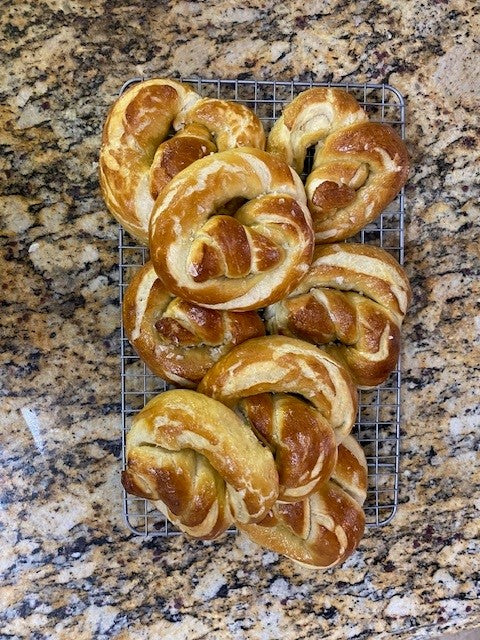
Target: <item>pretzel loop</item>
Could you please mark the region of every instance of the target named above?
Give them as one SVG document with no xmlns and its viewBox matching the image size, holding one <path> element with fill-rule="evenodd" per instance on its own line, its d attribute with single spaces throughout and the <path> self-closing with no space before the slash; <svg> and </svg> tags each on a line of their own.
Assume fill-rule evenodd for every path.
<svg viewBox="0 0 480 640">
<path fill-rule="evenodd" d="M 319 246 L 315 249 L 313 262 L 304 279 L 288 297 L 268 307 L 265 311 L 268 332 L 298 337 L 322 346 L 326 351 L 345 365 L 349 370 L 355 383 L 363 388 L 370 388 L 384 382 L 397 363 L 400 346 L 400 328 L 411 298 L 410 286 L 405 272 L 393 257 L 381 248 L 353 243 Z"/>
<path fill-rule="evenodd" d="M 354 98 L 345 91 L 334 88 L 312 88 L 301 93 L 287 106 L 273 127 L 268 138 L 267 149 L 272 153 L 284 159 L 301 174 L 303 170 L 308 147 L 316 146 L 312 169 L 305 184 L 309 208 L 312 214 L 316 243 L 329 243 L 351 237 L 372 220 L 393 200 L 406 181 L 409 170 L 409 159 L 404 143 L 392 127 L 368 121 L 368 116 Z"/>
<path fill-rule="evenodd" d="M 188 85 L 172 80 L 159 78 L 141 82 L 131 87 L 120 96 L 110 110 L 104 126 L 99 166 L 101 187 L 104 199 L 110 211 L 132 236 L 143 244 L 147 244 L 149 219 L 156 199 L 161 191 L 175 175 L 195 161 L 214 152 L 240 146 L 265 147 L 265 136 L 262 124 L 255 114 L 244 105 L 212 98 L 202 98 Z"/>
<path fill-rule="evenodd" d="M 295 501 L 312 493 L 317 486 L 328 479 L 335 465 L 337 444 L 349 434 L 356 416 L 356 392 L 346 371 L 335 361 L 315 347 L 303 341 L 277 336 L 249 340 L 236 347 L 212 367 L 198 387 L 199 391 L 220 401 L 236 411 L 262 441 L 270 447 L 275 457 L 280 478 L 280 500 Z"/>
<path fill-rule="evenodd" d="M 260 150 L 244 148 L 222 152 L 199 160 L 174 178 L 163 191 L 154 208 L 150 226 L 150 242 L 151 258 L 157 273 L 167 289 L 176 295 L 210 308 L 238 310 L 254 309 L 281 298 L 297 284 L 308 269 L 313 251 L 313 234 L 310 215 L 305 205 L 305 193 L 298 176 L 282 161 Z M 224 206 L 233 200 L 246 202 L 232 215 L 224 215 Z"/>
<path fill-rule="evenodd" d="M 278 478 L 272 455 L 242 423 L 234 413 L 219 402 L 192 391 L 177 390 L 165 392 L 155 397 L 135 417 L 127 437 L 127 465 L 121 481 L 128 492 L 153 501 L 176 525 L 191 536 L 209 539 L 219 536 L 234 521 L 246 524 L 263 519 L 278 495 Z"/>
<path fill-rule="evenodd" d="M 265 331 L 262 320 L 256 312 L 252 311 L 241 313 L 208 309 L 171 295 L 167 292 L 155 273 L 152 263 L 148 263 L 138 270 L 125 292 L 123 304 L 123 316 L 125 331 L 131 343 L 153 373 L 174 384 L 186 387 L 195 387 L 212 365 L 234 346 L 250 338 L 264 335 Z"/>
<path fill-rule="evenodd" d="M 365 524 L 365 515 L 361 506 L 365 500 L 367 488 L 367 466 L 365 457 L 361 448 L 352 436 L 348 436 L 338 448 L 338 459 L 331 480 L 322 484 L 308 497 L 301 501 L 290 503 L 277 501 L 263 521 L 255 524 L 239 525 L 240 529 L 256 542 L 266 548 L 289 557 L 298 563 L 311 568 L 330 568 L 342 562 L 355 550 L 363 535 Z"/>
</svg>

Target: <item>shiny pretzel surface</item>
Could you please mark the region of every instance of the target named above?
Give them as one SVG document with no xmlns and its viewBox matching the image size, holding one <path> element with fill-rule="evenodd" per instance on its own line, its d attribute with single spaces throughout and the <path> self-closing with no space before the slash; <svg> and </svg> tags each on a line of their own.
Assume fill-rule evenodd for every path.
<svg viewBox="0 0 480 640">
<path fill-rule="evenodd" d="M 267 329 L 270 333 L 294 336 L 324 346 L 326 351 L 349 369 L 355 384 L 365 388 L 373 387 L 383 382 L 395 367 L 399 354 L 401 325 L 411 299 L 411 289 L 405 271 L 391 255 L 381 248 L 354 243 L 319 245 L 315 249 L 313 262 L 305 278 L 289 296 L 265 309 Z"/>
<path fill-rule="evenodd" d="M 111 107 L 104 126 L 100 154 L 100 182 L 103 196 L 109 210 L 131 235 L 142 244 L 148 243 L 148 224 L 155 200 L 162 189 L 176 174 L 196 160 L 217 151 L 240 146 L 265 147 L 265 136 L 262 124 L 253 112 L 242 104 L 211 98 L 202 98 L 188 85 L 171 79 L 157 78 L 135 84 L 122 94 Z"/>
<path fill-rule="evenodd" d="M 172 179 L 162 191 L 155 204 L 150 223 L 150 254 L 155 270 L 167 289 L 176 295 L 206 307 L 241 311 L 259 308 L 284 296 L 300 281 L 310 265 L 313 251 L 313 232 L 303 186 L 297 174 L 282 160 L 258 149 L 240 148 L 211 155 L 196 162 Z M 234 202 L 233 215 L 227 209 Z"/>
<path fill-rule="evenodd" d="M 250 338 L 264 335 L 265 331 L 264 325 L 259 315 L 254 311 L 241 313 L 208 309 L 169 294 L 155 273 L 151 262 L 147 262 L 135 275 L 125 292 L 122 312 L 125 331 L 131 343 L 152 372 L 164 379 L 178 386 L 193 388 L 197 385 L 214 363 L 236 345 Z"/>
<path fill-rule="evenodd" d="M 199 391 L 216 399 L 233 409 L 242 419 L 274 453 L 280 480 L 280 500 L 295 501 L 312 493 L 317 486 L 329 478 L 336 463 L 337 446 L 350 432 L 355 419 L 357 404 L 356 390 L 347 371 L 332 358 L 314 346 L 300 340 L 279 336 L 269 336 L 250 340 L 236 347 L 214 365 L 206 375 L 198 387 Z"/>
<path fill-rule="evenodd" d="M 366 496 L 367 484 L 367 466 L 365 457 L 361 448 L 352 436 L 348 436 L 339 446 L 337 462 L 331 479 L 323 483 L 309 496 L 303 500 L 291 503 L 277 501 L 262 522 L 244 525 L 238 525 L 240 529 L 259 545 L 288 557 L 298 563 L 311 568 L 330 568 L 344 561 L 357 547 L 363 535 L 365 524 L 365 516 L 362 506 Z"/>
<path fill-rule="evenodd" d="M 310 146 L 315 146 L 313 166 L 305 185 L 317 243 L 329 243 L 351 237 L 376 217 L 395 197 L 405 183 L 409 172 L 409 157 L 404 143 L 394 129 L 388 125 L 370 122 L 366 113 L 352 96 L 342 89 L 332 88 L 312 88 L 301 93 L 287 106 L 269 134 L 267 149 L 290 163 L 298 172 L 302 171 L 307 151 Z"/>
<path fill-rule="evenodd" d="M 127 437 L 126 468 L 122 475 L 122 483 L 128 492 L 152 501 L 180 529 L 191 536 L 207 539 L 216 537 L 225 531 L 234 521 L 243 523 L 256 522 L 264 517 L 278 496 L 278 476 L 272 455 L 234 413 L 221 403 L 194 391 L 186 390 L 165 391 L 151 400 L 134 418 Z"/>
</svg>

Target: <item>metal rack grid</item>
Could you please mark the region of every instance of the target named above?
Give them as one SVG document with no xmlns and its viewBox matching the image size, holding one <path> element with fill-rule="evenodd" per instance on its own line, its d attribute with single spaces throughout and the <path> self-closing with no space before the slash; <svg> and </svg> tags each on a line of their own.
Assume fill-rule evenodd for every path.
<svg viewBox="0 0 480 640">
<path fill-rule="evenodd" d="M 369 486 L 365 508 L 367 527 L 381 526 L 390 522 L 396 512 L 398 500 L 400 426 L 401 409 L 401 361 L 385 383 L 374 390 L 359 391 L 359 404 L 357 420 L 353 432 L 364 449 L 367 459 L 369 475 Z M 342 88 L 353 94 L 366 111 L 372 121 L 387 123 L 396 129 L 401 136 L 405 138 L 405 104 L 402 96 L 393 86 L 382 84 L 329 83 L 234 80 L 213 80 L 182 78 L 202 95 L 241 102 L 256 112 L 268 132 L 284 107 L 300 92 L 313 86 L 329 86 Z M 121 388 L 123 469 L 125 465 L 125 441 L 131 418 L 153 397 L 168 388 L 166 383 L 152 374 L 138 357 L 126 338 L 122 323 L 121 332 Z M 351 240 L 383 247 L 387 250 L 402 264 L 404 259 L 404 195 L 402 191 L 377 220 L 367 226 Z M 139 535 L 170 536 L 179 533 L 150 502 L 123 492 L 123 509 L 126 522 L 132 532 Z M 148 258 L 148 249 L 137 245 L 121 228 L 119 234 L 119 267 L 120 303 L 122 304 L 124 291 L 134 273 Z M 131 84 L 141 81 L 144 78 L 134 78 L 123 85 L 120 94 Z M 310 170 L 313 154 L 307 156 L 306 173 Z"/>
</svg>

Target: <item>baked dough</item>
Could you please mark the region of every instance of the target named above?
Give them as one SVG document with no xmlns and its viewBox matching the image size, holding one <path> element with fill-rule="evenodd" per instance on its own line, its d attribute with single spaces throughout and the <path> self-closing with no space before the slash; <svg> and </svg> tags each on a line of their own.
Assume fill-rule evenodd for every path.
<svg viewBox="0 0 480 640">
<path fill-rule="evenodd" d="M 165 187 L 155 204 L 150 223 L 150 256 L 156 271 L 169 292 L 209 308 L 241 311 L 259 308 L 285 296 L 304 276 L 311 262 L 314 242 L 312 226 L 303 186 L 297 174 L 283 161 L 263 151 L 251 148 L 240 148 L 211 155 L 196 162 L 182 171 Z M 240 197 L 244 203 L 233 215 L 226 215 L 223 206 Z"/>
<path fill-rule="evenodd" d="M 317 486 L 329 479 L 336 462 L 337 442 L 341 442 L 350 432 L 356 416 L 357 393 L 346 370 L 327 354 L 305 341 L 279 336 L 269 336 L 250 340 L 234 348 L 211 368 L 198 387 L 199 391 L 220 401 L 235 411 L 273 451 L 278 468 L 280 487 L 280 499 L 284 501 L 296 501 L 315 491 Z"/>
<path fill-rule="evenodd" d="M 241 313 L 208 309 L 173 296 L 168 293 L 154 271 L 152 263 L 149 262 L 138 270 L 125 292 L 123 303 L 123 318 L 125 331 L 131 343 L 152 372 L 175 385 L 194 388 L 215 362 L 236 345 L 250 338 L 261 336 L 265 333 L 264 325 L 259 315 L 254 311 Z"/>
<path fill-rule="evenodd" d="M 352 436 L 348 436 L 338 448 L 338 460 L 331 480 L 319 486 L 317 490 L 306 499 L 295 503 L 276 502 L 266 518 L 260 523 L 247 525 L 239 524 L 239 528 L 258 544 L 277 553 L 283 554 L 300 564 L 312 568 L 327 569 L 339 564 L 352 554 L 363 536 L 365 525 L 365 515 L 361 506 L 365 500 L 367 487 L 367 466 L 364 454 L 360 446 Z"/>
<path fill-rule="evenodd" d="M 304 279 L 288 297 L 268 307 L 264 312 L 268 333 L 293 336 L 324 346 L 325 350 L 349 369 L 355 384 L 364 388 L 371 388 L 385 381 L 398 362 L 401 325 L 411 299 L 411 289 L 405 271 L 391 255 L 379 247 L 354 243 L 344 243 L 329 245 L 318 245 L 315 249 L 313 263 Z"/>
<path fill-rule="evenodd" d="M 135 84 L 120 96 L 110 110 L 104 126 L 99 164 L 101 189 L 106 205 L 115 217 L 133 237 L 143 244 L 148 243 L 148 224 L 155 199 L 168 181 L 181 170 L 196 160 L 216 151 L 240 146 L 265 147 L 265 135 L 261 122 L 251 110 L 241 104 L 210 98 L 201 98 L 189 85 L 168 79 L 157 78 Z M 177 133 L 169 138 L 172 129 Z"/>
<path fill-rule="evenodd" d="M 122 474 L 122 482 L 127 492 L 150 500 L 180 529 L 191 536 L 206 539 L 215 538 L 227 529 L 234 521 L 245 524 L 262 520 L 278 496 L 278 477 L 272 455 L 232 411 L 219 402 L 191 390 L 174 390 L 162 393 L 154 398 L 134 417 L 126 441 L 126 468 Z"/>
<path fill-rule="evenodd" d="M 360 122 L 368 122 L 368 116 L 352 95 L 341 89 L 316 87 L 301 92 L 292 102 L 285 106 L 281 116 L 274 124 L 268 137 L 267 147 L 268 151 L 285 159 L 298 173 L 302 173 L 308 148 L 322 141 L 333 132 Z"/>
<path fill-rule="evenodd" d="M 284 159 L 299 173 L 303 171 L 307 148 L 316 145 L 312 170 L 307 177 L 305 186 L 317 243 L 329 243 L 351 237 L 376 217 L 393 200 L 407 180 L 409 169 L 409 159 L 405 144 L 391 126 L 368 121 L 368 116 L 352 95 L 341 89 L 335 88 L 313 88 L 300 93 L 284 110 L 282 115 L 272 128 L 268 138 L 267 150 Z"/>
</svg>

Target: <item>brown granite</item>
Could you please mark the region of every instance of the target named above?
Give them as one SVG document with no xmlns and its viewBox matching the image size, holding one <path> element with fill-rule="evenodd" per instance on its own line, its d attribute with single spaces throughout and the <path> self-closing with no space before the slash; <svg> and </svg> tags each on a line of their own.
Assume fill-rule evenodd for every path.
<svg viewBox="0 0 480 640">
<path fill-rule="evenodd" d="M 415 0 L 406 4 L 384 1 L 270 2 L 90 2 L 75 0 L 16 1 L 4 4 L 1 13 L 0 121 L 1 301 L 0 525 L 1 529 L 0 638 L 167 639 L 209 640 L 330 638 L 432 638 L 445 631 L 479 627 L 479 355 L 479 144 L 480 64 L 478 4 L 472 0 Z M 235 536 L 213 543 L 189 543 L 183 537 L 145 541 L 129 533 L 122 520 L 119 475 L 119 413 L 117 224 L 106 212 L 98 191 L 97 161 L 102 119 L 124 80 L 137 75 L 188 76 L 390 82 L 406 96 L 408 111 L 407 139 L 415 168 L 407 188 L 406 264 L 414 287 L 414 302 L 404 327 L 404 413 L 399 511 L 389 526 L 368 531 L 357 552 L 343 567 L 323 574 L 304 570 Z"/>
</svg>

